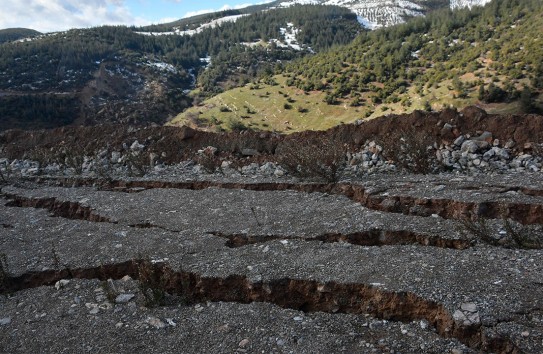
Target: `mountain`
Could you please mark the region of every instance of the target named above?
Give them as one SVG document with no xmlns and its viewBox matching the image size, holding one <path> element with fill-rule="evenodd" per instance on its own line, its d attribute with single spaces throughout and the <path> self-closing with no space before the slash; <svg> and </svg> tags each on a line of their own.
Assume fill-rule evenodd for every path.
<svg viewBox="0 0 543 354">
<path fill-rule="evenodd" d="M 28 41 L 0 44 L 0 129 L 53 127 L 68 124 L 94 124 L 108 122 L 147 124 L 151 122 L 161 124 L 191 104 L 192 99 L 186 95 L 198 81 L 202 95 L 207 96 L 251 80 L 262 73 L 274 71 L 277 66 L 299 57 L 324 50 L 334 45 L 350 43 L 361 30 L 355 16 L 347 9 L 335 6 L 293 6 L 239 17 L 236 21 L 224 21 L 216 26 L 208 26 L 189 35 L 162 32 L 166 28 L 131 28 L 120 26 L 109 26 L 87 29 L 78 29 L 40 36 Z M 197 28 L 203 24 L 231 13 L 205 15 L 197 20 L 185 21 L 185 25 Z"/>
<path fill-rule="evenodd" d="M 357 14 L 361 24 L 370 29 L 386 27 L 404 22 L 413 17 L 425 15 L 431 11 L 442 8 L 448 8 L 455 9 L 467 7 L 483 6 L 491 0 L 413 0 L 409 1 L 405 0 L 280 0 L 270 4 L 271 7 L 286 7 L 298 4 L 306 4 L 335 5 L 347 8 Z"/>
<path fill-rule="evenodd" d="M 405 23 L 382 29 L 360 33 L 352 43 L 293 61 L 275 76 L 231 90 L 205 101 L 181 114 L 169 124 L 192 124 L 201 128 L 213 130 L 239 128 L 242 124 L 247 128 L 290 132 L 311 129 L 324 129 L 336 124 L 393 113 L 405 113 L 420 109 L 428 110 L 452 107 L 461 108 L 475 104 L 495 113 L 541 112 L 543 100 L 543 31 L 543 6 L 540 0 L 495 0 L 483 7 L 464 8 L 453 11 L 446 9 L 436 10 L 424 17 L 415 17 Z"/>
<path fill-rule="evenodd" d="M 267 98 L 285 108 L 281 111 L 260 116 L 256 129 L 268 129 L 272 126 L 265 119 L 289 113 L 283 122 L 299 118 L 305 121 L 298 129 L 314 127 L 311 118 L 312 106 L 318 101 L 328 105 L 318 110 L 320 116 L 332 114 L 335 124 L 348 112 L 349 120 L 396 111 L 472 103 L 478 99 L 490 104 L 523 100 L 534 110 L 537 106 L 541 65 L 540 29 L 541 0 L 495 0 L 484 7 L 477 6 L 487 1 L 414 0 L 410 1 L 314 0 L 310 6 L 291 1 L 278 1 L 242 9 L 202 15 L 165 24 L 142 27 L 108 26 L 54 33 L 0 44 L 0 129 L 52 127 L 69 124 L 99 124 L 103 123 L 162 124 L 191 106 L 184 118 L 195 125 L 213 125 L 223 117 L 239 127 L 238 120 L 256 116 L 254 99 Z M 360 26 L 361 16 L 353 13 L 357 10 L 386 11 L 388 17 L 366 17 L 387 24 L 405 20 L 405 23 L 369 32 Z M 236 89 L 249 102 L 231 108 L 215 101 L 208 116 L 202 102 L 212 97 L 229 101 L 230 89 Z M 293 96 L 301 93 L 312 98 L 297 100 Z M 451 11 L 450 6 L 466 8 Z M 338 111 L 327 106 L 344 107 Z M 405 10 L 391 11 L 394 6 Z"/>
<path fill-rule="evenodd" d="M 39 32 L 31 29 L 23 28 L 10 28 L 6 29 L 0 29 L 0 44 L 7 42 L 19 40 L 28 38 L 28 39 L 36 37 L 43 34 Z"/>
</svg>

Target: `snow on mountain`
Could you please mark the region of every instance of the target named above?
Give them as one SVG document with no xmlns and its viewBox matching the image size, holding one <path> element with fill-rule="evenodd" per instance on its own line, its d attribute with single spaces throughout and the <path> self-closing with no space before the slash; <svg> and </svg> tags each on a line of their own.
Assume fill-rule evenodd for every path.
<svg viewBox="0 0 543 354">
<path fill-rule="evenodd" d="M 423 8 L 415 3 L 405 0 L 290 0 L 279 3 L 279 6 L 286 7 L 298 4 L 304 5 L 309 4 L 334 5 L 348 8 L 352 11 L 357 14 L 359 22 L 364 26 L 371 29 L 375 29 L 381 27 L 388 26 L 404 22 L 406 17 L 421 16 L 424 14 Z"/>
<path fill-rule="evenodd" d="M 286 7 L 298 4 L 303 5 L 311 4 L 330 5 L 335 5 L 345 7 L 357 14 L 359 22 L 366 28 L 373 29 L 389 26 L 404 22 L 406 18 L 417 16 L 423 16 L 426 10 L 420 4 L 424 4 L 425 0 L 418 0 L 417 3 L 406 0 L 286 0 L 279 3 L 279 7 Z M 450 0 L 450 7 L 453 9 L 465 7 L 483 6 L 492 0 Z"/>
<path fill-rule="evenodd" d="M 451 9 L 461 8 L 465 7 L 469 7 L 470 8 L 474 6 L 483 6 L 490 2 L 492 0 L 450 0 L 450 5 Z"/>
</svg>

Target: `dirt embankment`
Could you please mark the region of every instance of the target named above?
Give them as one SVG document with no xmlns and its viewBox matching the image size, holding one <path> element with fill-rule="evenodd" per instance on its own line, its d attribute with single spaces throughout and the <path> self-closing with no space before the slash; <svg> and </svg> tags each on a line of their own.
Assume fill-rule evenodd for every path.
<svg viewBox="0 0 543 354">
<path fill-rule="evenodd" d="M 49 130 L 32 131 L 12 130 L 3 132 L 0 136 L 3 156 L 12 159 L 25 157 L 29 151 L 62 147 L 66 149 L 93 154 L 100 150 L 119 151 L 125 150 L 135 141 L 145 144 L 147 151 L 161 155 L 164 163 L 176 163 L 194 155 L 195 151 L 207 146 L 213 146 L 223 153 L 240 155 L 245 148 L 255 150 L 262 156 L 275 154 L 277 148 L 284 142 L 295 142 L 303 145 L 309 142 L 329 138 L 340 144 L 354 148 L 359 147 L 369 140 L 377 140 L 385 146 L 398 138 L 398 132 L 422 131 L 439 144 L 444 141 L 449 143 L 461 134 L 475 134 L 487 131 L 491 132 L 493 137 L 503 143 L 510 141 L 515 142 L 515 149 L 520 151 L 532 148 L 526 143 L 543 141 L 543 115 L 490 115 L 475 107 L 468 107 L 462 111 L 446 110 L 439 112 L 426 112 L 418 111 L 405 115 L 391 115 L 358 124 L 342 125 L 326 131 L 309 131 L 285 136 L 274 133 L 245 131 L 220 134 L 198 131 L 185 127 L 155 127 L 137 128 L 129 126 L 105 125 L 86 127 L 66 127 Z M 450 131 L 442 128 L 447 124 L 451 126 Z"/>
</svg>

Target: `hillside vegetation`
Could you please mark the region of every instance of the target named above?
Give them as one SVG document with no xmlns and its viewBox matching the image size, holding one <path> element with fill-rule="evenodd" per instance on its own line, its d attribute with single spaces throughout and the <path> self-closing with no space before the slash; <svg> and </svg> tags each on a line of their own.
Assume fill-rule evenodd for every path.
<svg viewBox="0 0 543 354">
<path fill-rule="evenodd" d="M 227 88 L 242 85 L 258 76 L 272 72 L 283 63 L 310 53 L 327 49 L 338 43 L 349 43 L 361 30 L 355 16 L 346 9 L 335 6 L 294 6 L 290 8 L 263 12 L 238 18 L 237 22 L 227 22 L 215 27 L 208 27 L 193 35 L 161 35 L 140 32 L 149 29 L 109 26 L 87 29 L 78 29 L 41 36 L 29 41 L 0 44 L 0 130 L 14 127 L 39 128 L 73 123 L 90 124 L 107 122 L 162 123 L 191 104 L 183 92 L 192 88 L 196 78 L 200 83 L 202 96 L 209 96 Z M 279 28 L 286 28 L 288 23 L 304 34 L 297 48 L 283 44 L 284 38 Z M 190 26 L 203 23 L 193 19 Z M 204 22 L 210 20 L 208 15 L 199 19 Z M 64 103 L 68 95 L 71 99 L 69 104 Z M 210 60 L 213 65 L 206 71 Z M 21 110 L 29 113 L 19 114 Z M 53 118 L 61 115 L 62 119 Z"/>
<path fill-rule="evenodd" d="M 9 28 L 7 29 L 0 29 L 0 44 L 7 42 L 14 41 L 21 39 L 28 38 L 32 38 L 41 35 L 41 33 L 37 31 L 31 29 L 23 28 Z"/>
<path fill-rule="evenodd" d="M 540 112 L 543 83 L 543 8 L 540 1 L 495 0 L 483 8 L 435 11 L 426 17 L 417 17 L 403 24 L 380 30 L 361 33 L 351 44 L 335 47 L 328 51 L 291 62 L 279 76 L 264 78 L 257 83 L 263 92 L 242 96 L 246 106 L 265 106 L 266 102 L 278 102 L 277 110 L 282 110 L 284 92 L 304 92 L 303 114 L 299 114 L 296 103 L 291 110 L 283 110 L 289 124 L 276 124 L 270 117 L 267 110 L 256 110 L 252 115 L 227 110 L 231 97 L 238 98 L 239 88 L 221 95 L 196 107 L 177 117 L 173 124 L 190 123 L 220 129 L 228 128 L 232 120 L 240 119 L 247 126 L 288 132 L 300 129 L 321 129 L 325 118 L 314 112 L 334 111 L 333 119 L 338 122 L 345 122 L 392 113 L 410 112 L 416 109 L 439 109 L 452 106 L 460 108 L 477 103 L 493 113 Z M 272 85 L 274 81 L 284 82 L 282 89 Z M 263 121 L 257 124 L 254 120 Z"/>
</svg>

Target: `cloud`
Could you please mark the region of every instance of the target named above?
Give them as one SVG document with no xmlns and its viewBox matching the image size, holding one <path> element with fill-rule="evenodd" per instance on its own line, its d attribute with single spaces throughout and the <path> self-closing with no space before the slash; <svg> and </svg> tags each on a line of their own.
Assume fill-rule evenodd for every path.
<svg viewBox="0 0 543 354">
<path fill-rule="evenodd" d="M 150 22 L 134 16 L 125 4 L 125 0 L 28 0 L 24 1 L 16 0 L 3 0 L 2 8 L 0 12 L 0 28 L 21 27 L 25 27 L 35 29 L 39 31 L 46 32 L 64 30 L 72 28 L 76 28 L 96 26 L 107 24 L 113 25 L 126 24 L 144 25 Z"/>
</svg>

